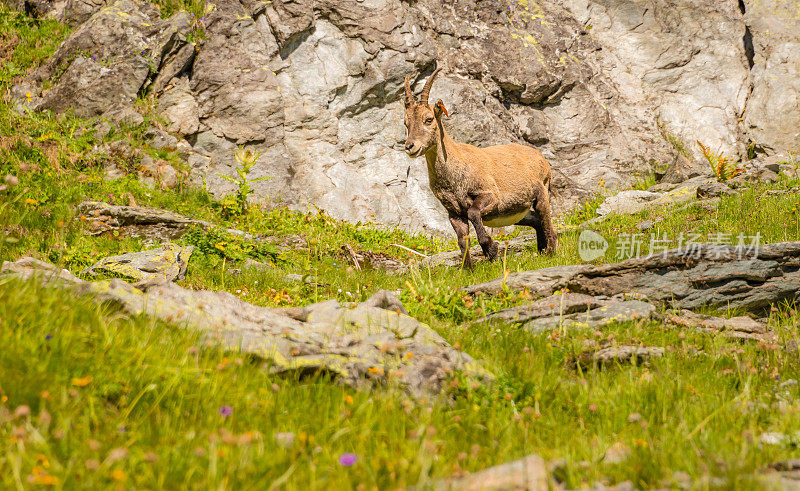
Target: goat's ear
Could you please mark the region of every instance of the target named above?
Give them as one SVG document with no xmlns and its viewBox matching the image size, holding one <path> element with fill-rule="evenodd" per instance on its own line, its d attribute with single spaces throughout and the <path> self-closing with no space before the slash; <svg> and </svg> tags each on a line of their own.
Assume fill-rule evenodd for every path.
<svg viewBox="0 0 800 491">
<path fill-rule="evenodd" d="M 443 113 L 448 119 L 450 117 L 448 112 L 445 107 L 443 102 L 440 98 L 434 106 L 434 110 L 436 118 L 440 118 Z"/>
</svg>

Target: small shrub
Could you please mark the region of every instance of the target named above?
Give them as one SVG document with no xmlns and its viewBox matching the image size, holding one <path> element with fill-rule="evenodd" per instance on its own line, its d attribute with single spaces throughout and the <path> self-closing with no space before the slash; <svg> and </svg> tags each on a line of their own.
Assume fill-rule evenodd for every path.
<svg viewBox="0 0 800 491">
<path fill-rule="evenodd" d="M 720 152 L 714 152 L 710 150 L 710 148 L 704 145 L 698 140 L 697 142 L 701 149 L 702 155 L 711 167 L 714 174 L 719 181 L 726 181 L 731 179 L 742 173 L 744 169 L 742 169 L 732 162 L 730 157 L 724 155 Z"/>
<path fill-rule="evenodd" d="M 233 261 L 241 261 L 249 258 L 260 260 L 274 261 L 278 259 L 279 249 L 272 244 L 248 239 L 231 233 L 223 229 L 216 228 L 207 230 L 197 227 L 186 233 L 182 239 L 184 243 L 195 246 L 196 252 L 208 256 L 214 256 Z"/>
<path fill-rule="evenodd" d="M 240 147 L 234 151 L 234 157 L 237 163 L 236 171 L 237 177 L 221 175 L 222 178 L 237 185 L 237 190 L 235 194 L 227 196 L 220 201 L 221 210 L 223 215 L 227 218 L 231 218 L 237 216 L 246 215 L 249 207 L 249 195 L 255 191 L 252 188 L 251 184 L 262 180 L 270 179 L 270 177 L 263 177 L 252 179 L 248 178 L 251 169 L 256 163 L 260 156 L 260 152 L 254 151 Z"/>
</svg>

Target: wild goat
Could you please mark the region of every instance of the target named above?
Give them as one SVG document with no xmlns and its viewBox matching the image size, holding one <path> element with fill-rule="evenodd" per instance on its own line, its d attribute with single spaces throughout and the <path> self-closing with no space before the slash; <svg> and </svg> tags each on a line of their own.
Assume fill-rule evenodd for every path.
<svg viewBox="0 0 800 491">
<path fill-rule="evenodd" d="M 432 84 L 440 69 L 436 68 L 424 85 L 419 101 L 415 101 L 410 84 L 411 73 L 405 77 L 405 125 L 407 129 L 405 151 L 412 158 L 426 156 L 430 186 L 435 196 L 444 206 L 457 236 L 463 263 L 468 268 L 473 267 L 469 249 L 469 222 L 473 225 L 483 252 L 491 261 L 498 255 L 498 245 L 491 238 L 483 226 L 501 227 L 514 224 L 534 227 L 536 231 L 538 252 L 554 253 L 557 245 L 557 235 L 551 221 L 549 196 L 550 192 L 551 166 L 536 149 L 517 144 L 498 145 L 482 148 L 454 141 L 442 126 L 442 115 L 449 116 L 441 99 L 432 106 L 427 103 Z"/>
</svg>

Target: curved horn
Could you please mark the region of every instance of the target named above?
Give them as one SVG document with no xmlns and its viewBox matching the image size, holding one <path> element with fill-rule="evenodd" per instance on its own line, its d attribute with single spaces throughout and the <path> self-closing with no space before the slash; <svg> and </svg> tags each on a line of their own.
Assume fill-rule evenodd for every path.
<svg viewBox="0 0 800 491">
<path fill-rule="evenodd" d="M 414 102 L 414 98 L 412 90 L 410 84 L 411 72 L 405 76 L 405 92 L 406 106 L 411 106 Z"/>
<path fill-rule="evenodd" d="M 436 76 L 441 69 L 442 68 L 436 68 L 426 82 L 420 96 L 420 103 L 428 105 L 428 99 L 432 84 Z"/>
</svg>

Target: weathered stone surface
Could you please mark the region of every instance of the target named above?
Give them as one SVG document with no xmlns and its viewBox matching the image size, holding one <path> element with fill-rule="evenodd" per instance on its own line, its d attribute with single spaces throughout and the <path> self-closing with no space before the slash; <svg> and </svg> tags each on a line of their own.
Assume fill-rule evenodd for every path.
<svg viewBox="0 0 800 491">
<path fill-rule="evenodd" d="M 535 234 L 525 234 L 506 241 L 497 241 L 499 249 L 498 257 L 503 257 L 504 254 L 514 254 L 529 250 L 531 254 L 536 254 L 536 238 Z M 418 264 L 423 267 L 433 267 L 437 266 L 458 267 L 462 265 L 462 256 L 459 250 L 447 251 L 432 255 L 421 260 Z M 469 249 L 475 262 L 484 262 L 486 259 L 479 245 L 474 240 L 475 245 Z"/>
<path fill-rule="evenodd" d="M 641 222 L 637 225 L 637 230 L 642 231 L 646 231 L 651 229 L 664 220 L 661 217 L 650 220 L 646 220 Z"/>
<path fill-rule="evenodd" d="M 585 352 L 579 357 L 579 361 L 584 367 L 597 366 L 605 366 L 615 364 L 632 363 L 639 364 L 653 358 L 659 358 L 663 356 L 665 352 L 665 348 L 661 347 L 646 347 L 638 346 L 622 345 L 603 348 L 596 351 Z"/>
<path fill-rule="evenodd" d="M 602 216 L 612 213 L 621 214 L 634 214 L 646 208 L 649 203 L 662 196 L 662 194 L 643 190 L 630 190 L 628 191 L 623 191 L 607 198 L 601 204 L 597 209 L 597 213 Z"/>
<path fill-rule="evenodd" d="M 529 304 L 490 313 L 475 322 L 476 324 L 501 322 L 524 328 L 536 333 L 562 328 L 584 328 L 599 329 L 611 323 L 640 320 L 654 320 L 680 328 L 692 328 L 702 332 L 718 334 L 736 339 L 773 343 L 777 341 L 775 333 L 769 332 L 765 323 L 745 316 L 726 318 L 697 314 L 685 309 L 664 314 L 658 313 L 652 304 L 633 299 L 609 298 L 605 296 L 593 296 L 580 293 L 560 293 L 537 300 Z"/>
<path fill-rule="evenodd" d="M 744 115 L 748 138 L 756 145 L 757 150 L 787 158 L 789 151 L 800 152 L 800 18 L 797 1 L 793 0 L 744 0 L 745 17 L 752 46 L 752 71 L 753 89 Z"/>
<path fill-rule="evenodd" d="M 340 254 L 344 257 L 344 261 L 354 265 L 353 266 L 356 270 L 367 269 L 378 269 L 390 272 L 398 272 L 408 270 L 408 264 L 387 254 L 381 253 L 376 253 L 368 250 L 356 251 L 348 244 L 344 244 L 340 249 Z"/>
<path fill-rule="evenodd" d="M 552 488 L 548 475 L 546 465 L 543 459 L 536 455 L 530 455 L 522 459 L 495 466 L 476 472 L 464 477 L 444 480 L 434 483 L 433 489 L 437 490 L 460 491 L 495 490 L 513 490 L 546 491 Z"/>
<path fill-rule="evenodd" d="M 736 192 L 724 183 L 715 180 L 711 180 L 697 187 L 697 195 L 699 198 L 720 197 L 718 196 L 736 194 Z"/>
<path fill-rule="evenodd" d="M 604 303 L 603 299 L 583 294 L 567 292 L 569 293 L 561 293 L 542 298 L 526 305 L 490 313 L 477 322 L 505 322 L 523 324 L 532 319 L 547 317 L 558 317 L 575 313 L 579 313 L 599 307 Z"/>
<path fill-rule="evenodd" d="M 488 379 L 492 375 L 467 354 L 455 349 L 429 327 L 403 314 L 364 304 L 341 305 L 334 300 L 293 309 L 270 309 L 249 304 L 226 292 L 187 290 L 173 283 L 152 286 L 144 292 L 120 280 L 85 282 L 67 271 L 31 258 L 24 258 L 14 262 L 4 262 L 0 271 L 1 276 L 25 279 L 35 278 L 48 286 L 59 287 L 95 297 L 100 301 L 115 303 L 131 314 L 143 314 L 199 330 L 205 338 L 231 350 L 238 350 L 264 359 L 270 372 L 298 371 L 302 372 L 327 371 L 333 374 L 343 383 L 357 387 L 395 382 L 415 395 L 437 395 L 446 381 L 456 371 L 463 371 L 473 376 Z"/>
<path fill-rule="evenodd" d="M 92 16 L 110 2 L 106 0 L 67 0 L 61 16 L 61 20 L 68 25 L 73 28 L 82 24 L 92 17 Z"/>
<path fill-rule="evenodd" d="M 532 332 L 538 333 L 561 328 L 565 329 L 584 328 L 598 329 L 610 323 L 649 319 L 655 310 L 655 306 L 638 300 L 620 300 L 594 297 L 577 293 L 564 293 L 544 298 L 525 306 L 517 307 L 489 314 L 479 322 L 490 322 L 503 321 L 512 323 Z"/>
<path fill-rule="evenodd" d="M 504 282 L 512 290 L 528 289 L 535 296 L 551 295 L 557 290 L 567 287 L 571 292 L 610 296 L 634 292 L 642 295 L 651 301 L 688 309 L 705 306 L 720 307 L 737 307 L 749 311 L 761 311 L 780 301 L 797 301 L 800 296 L 800 242 L 781 242 L 753 248 L 746 246 L 723 246 L 699 244 L 649 256 L 632 258 L 618 263 L 597 266 L 587 265 L 558 266 L 535 271 L 512 273 Z M 496 293 L 502 290 L 504 281 L 500 278 L 489 282 L 464 288 L 469 293 Z"/>
<path fill-rule="evenodd" d="M 745 30 L 742 14 L 736 2 L 721 0 L 698 2 L 691 0 L 658 0 L 650 1 L 608 0 L 568 0 L 566 5 L 584 25 L 591 25 L 591 35 L 619 65 L 618 70 L 627 72 L 632 85 L 639 87 L 654 104 L 657 119 L 662 122 L 665 132 L 683 141 L 688 151 L 695 153 L 694 141 L 698 139 L 715 149 L 737 157 L 744 153 L 743 129 L 739 121 L 745 109 L 749 90 L 750 78 L 744 42 Z"/>
<path fill-rule="evenodd" d="M 94 275 L 101 273 L 118 275 L 139 282 L 144 282 L 149 285 L 181 280 L 185 277 L 189 259 L 194 249 L 194 245 L 183 247 L 169 243 L 155 249 L 106 257 L 86 269 L 81 273 Z"/>
<path fill-rule="evenodd" d="M 558 214 L 595 192 L 601 181 L 609 190 L 626 187 L 634 174 L 668 166 L 663 180 L 676 183 L 710 171 L 700 161 L 683 157 L 665 138 L 676 137 L 690 153 L 696 139 L 731 156 L 742 156 L 750 139 L 765 153 L 797 141 L 795 55 L 798 36 L 791 0 L 752 1 L 744 17 L 737 2 L 582 0 L 525 2 L 428 0 L 277 0 L 273 2 L 222 0 L 209 5 L 202 24 L 206 37 L 195 45 L 185 38 L 196 22 L 183 12 L 163 21 L 154 6 L 141 0 L 121 0 L 105 7 L 101 0 L 69 0 L 62 16 L 79 26 L 48 63 L 13 89 L 15 103 L 37 109 L 74 110 L 76 114 L 139 124 L 142 120 L 130 102 L 144 92 L 159 96 L 158 110 L 168 123 L 167 129 L 182 136 L 193 181 L 220 197 L 233 191 L 233 184 L 221 177 L 234 175 L 233 149 L 239 144 L 262 154 L 250 177 L 272 177 L 255 183 L 255 199 L 307 209 L 312 204 L 343 220 L 380 222 L 413 230 L 451 234 L 445 213 L 428 188 L 424 160 L 411 160 L 400 150 L 404 134 L 400 96 L 404 74 L 414 71 L 416 88 L 437 62 L 444 68 L 430 98 L 442 98 L 453 116 L 444 123 L 455 139 L 479 145 L 516 142 L 537 146 L 553 165 L 553 203 Z M 751 90 L 749 35 L 755 45 L 753 103 L 746 103 Z M 44 79 L 57 78 L 51 90 L 41 91 Z"/>
<path fill-rule="evenodd" d="M 661 317 L 662 321 L 681 327 L 694 328 L 702 332 L 719 333 L 732 338 L 760 341 L 772 342 L 777 339 L 774 333 L 768 332 L 767 325 L 750 317 L 740 316 L 729 318 L 723 318 L 698 314 L 685 309 L 675 313 L 668 313 Z"/>
<path fill-rule="evenodd" d="M 607 198 L 597 209 L 598 215 L 603 216 L 613 213 L 621 215 L 635 214 L 648 208 L 667 207 L 690 202 L 698 196 L 698 187 L 710 181 L 710 179 L 701 176 L 689 180 L 662 192 L 633 190 L 623 191 Z"/>
<path fill-rule="evenodd" d="M 386 290 L 379 290 L 362 304 L 365 305 L 379 308 L 408 315 L 408 313 L 402 303 L 393 292 Z"/>
<path fill-rule="evenodd" d="M 185 12 L 179 13 L 169 19 L 162 20 L 156 7 L 149 2 L 137 0 L 120 0 L 112 5 L 102 8 L 76 30 L 59 48 L 53 56 L 23 83 L 11 91 L 17 102 L 34 110 L 73 111 L 77 116 L 86 117 L 103 116 L 116 121 L 132 123 L 142 122 L 141 117 L 133 108 L 133 102 L 145 88 L 151 75 L 151 67 L 160 68 L 169 60 L 172 51 L 186 44 L 186 38 L 191 26 L 190 16 Z M 42 84 L 46 81 L 52 82 L 52 87 L 44 91 Z M 30 100 L 25 96 L 31 92 Z"/>
<path fill-rule="evenodd" d="M 166 210 L 146 207 L 113 205 L 95 201 L 86 201 L 78 204 L 78 211 L 85 217 L 89 225 L 90 233 L 97 235 L 115 231 L 124 236 L 143 237 L 164 240 L 174 240 L 185 234 L 192 226 L 213 227 L 210 222 L 192 219 Z"/>
</svg>

